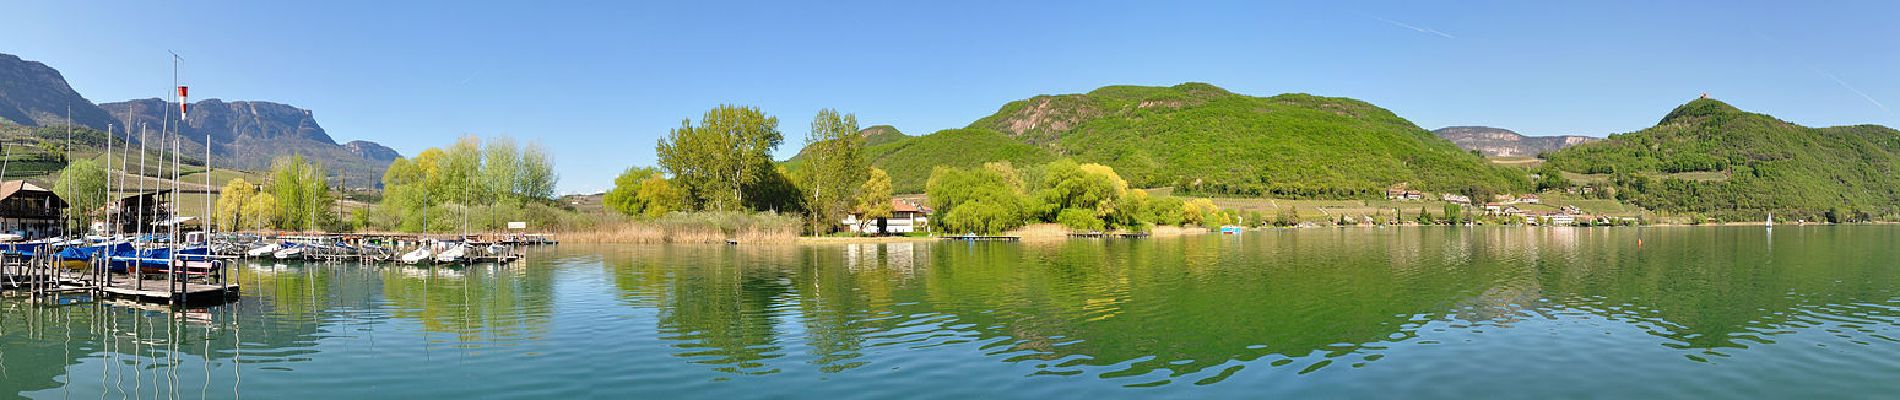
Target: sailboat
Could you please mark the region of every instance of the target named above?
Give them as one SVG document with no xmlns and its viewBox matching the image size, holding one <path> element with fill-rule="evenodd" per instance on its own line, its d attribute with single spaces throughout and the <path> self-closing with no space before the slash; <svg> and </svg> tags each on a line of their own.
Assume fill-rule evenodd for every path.
<svg viewBox="0 0 1900 400">
<path fill-rule="evenodd" d="M 1774 225 L 1774 222 L 1772 213 L 1768 213 L 1767 217 L 1765 221 L 1765 228 L 1772 229 Z"/>
<path fill-rule="evenodd" d="M 417 264 L 425 260 L 429 260 L 433 257 L 433 253 L 428 245 L 423 245 L 412 251 L 404 254 L 399 257 L 400 262 L 411 265 Z"/>
<path fill-rule="evenodd" d="M 458 263 L 465 262 L 470 245 L 464 241 L 455 241 L 450 243 L 448 247 L 437 253 L 434 258 L 437 263 Z"/>
</svg>

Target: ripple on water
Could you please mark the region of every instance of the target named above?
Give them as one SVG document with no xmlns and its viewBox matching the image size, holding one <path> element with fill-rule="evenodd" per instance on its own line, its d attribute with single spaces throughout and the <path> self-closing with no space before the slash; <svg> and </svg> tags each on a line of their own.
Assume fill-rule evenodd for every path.
<svg viewBox="0 0 1900 400">
<path fill-rule="evenodd" d="M 1896 259 L 1895 227 L 1841 227 L 1835 230 L 1788 230 L 1767 245 L 1758 231 L 1731 229 L 1314 229 L 1187 237 L 1046 243 L 925 243 L 867 246 L 573 246 L 539 252 L 526 264 L 508 267 L 435 268 L 341 265 L 270 265 L 243 269 L 244 299 L 182 320 L 167 312 L 81 304 L 46 309 L 0 299 L 0 392 L 36 397 L 166 397 L 174 387 L 185 397 L 504 398 L 787 398 L 1359 397 L 1363 398 L 1580 397 L 1642 398 L 1867 397 L 1900 391 L 1900 313 L 1900 267 L 1878 261 Z"/>
</svg>

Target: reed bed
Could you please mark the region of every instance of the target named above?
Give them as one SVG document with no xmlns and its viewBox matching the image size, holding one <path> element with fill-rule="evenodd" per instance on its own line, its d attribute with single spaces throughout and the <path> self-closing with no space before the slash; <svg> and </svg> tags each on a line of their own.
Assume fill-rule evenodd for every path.
<svg viewBox="0 0 1900 400">
<path fill-rule="evenodd" d="M 602 223 L 591 228 L 583 228 L 560 233 L 559 240 L 565 243 L 612 243 L 635 244 L 691 243 L 724 243 L 731 241 L 742 243 L 794 243 L 801 233 L 802 221 L 794 216 L 771 213 L 711 212 L 676 212 L 650 220 L 632 220 Z"/>
</svg>

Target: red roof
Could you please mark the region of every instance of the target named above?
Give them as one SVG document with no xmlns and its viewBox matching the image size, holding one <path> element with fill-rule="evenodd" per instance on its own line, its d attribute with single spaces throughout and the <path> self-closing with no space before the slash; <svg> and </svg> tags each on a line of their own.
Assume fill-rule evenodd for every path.
<svg viewBox="0 0 1900 400">
<path fill-rule="evenodd" d="M 893 212 L 904 212 L 923 213 L 927 214 L 931 211 L 926 207 L 901 199 L 893 199 Z"/>
</svg>

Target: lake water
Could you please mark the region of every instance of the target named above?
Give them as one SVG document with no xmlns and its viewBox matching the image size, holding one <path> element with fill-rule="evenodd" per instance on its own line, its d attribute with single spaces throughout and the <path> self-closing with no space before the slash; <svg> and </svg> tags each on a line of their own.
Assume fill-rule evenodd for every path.
<svg viewBox="0 0 1900 400">
<path fill-rule="evenodd" d="M 1792 227 L 1774 228 L 1459 228 L 1309 229 L 1133 240 L 1077 240 L 1049 243 L 924 243 L 788 246 L 564 246 L 535 250 L 528 261 L 510 266 L 441 267 L 250 264 L 239 274 L 245 297 L 231 305 L 179 313 L 86 302 L 49 308 L 0 299 L 0 398 L 390 398 L 823 398 L 1472 398 L 1808 398 L 1889 397 L 1900 393 L 1900 226 Z"/>
</svg>

